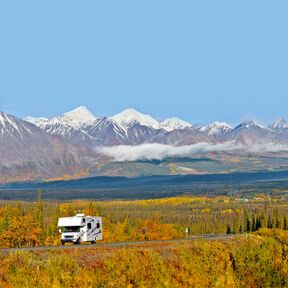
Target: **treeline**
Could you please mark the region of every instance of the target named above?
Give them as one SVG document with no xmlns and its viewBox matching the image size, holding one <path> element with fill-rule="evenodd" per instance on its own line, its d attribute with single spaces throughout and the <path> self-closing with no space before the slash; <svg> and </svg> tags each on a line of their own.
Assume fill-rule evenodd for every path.
<svg viewBox="0 0 288 288">
<path fill-rule="evenodd" d="M 239 225 L 238 230 L 235 226 L 232 228 L 230 224 L 227 224 L 227 234 L 247 232 L 253 232 L 257 231 L 262 228 L 274 229 L 273 228 L 286 230 L 288 229 L 287 222 L 287 218 L 286 214 L 280 215 L 279 210 L 277 207 L 273 209 L 273 214 L 267 212 L 267 205 L 264 205 L 263 211 L 256 210 L 251 212 L 250 214 L 248 210 L 244 209 L 243 219 Z"/>
<path fill-rule="evenodd" d="M 103 226 L 104 242 L 164 239 L 173 239 L 186 237 L 185 228 L 189 228 L 191 235 L 217 233 L 235 233 L 254 232 L 262 228 L 275 228 L 287 230 L 287 219 L 288 207 L 285 202 L 257 203 L 259 202 L 239 203 L 224 197 L 209 198 L 185 197 L 166 198 L 153 200 L 96 202 L 75 201 L 70 203 L 42 201 L 42 192 L 39 190 L 37 202 L 1 202 L 0 207 L 0 247 L 17 247 L 51 245 L 60 245 L 60 237 L 57 225 L 58 217 L 72 216 L 79 212 L 88 215 L 98 215 L 103 217 Z"/>
<path fill-rule="evenodd" d="M 76 287 L 128 287 L 132 288 L 141 287 L 154 288 L 223 287 L 288 287 L 288 232 L 278 229 L 261 229 L 257 232 L 252 233 L 247 237 L 237 237 L 228 242 L 206 241 L 182 242 L 175 246 L 169 247 L 165 246 L 118 249 L 107 250 L 91 249 L 78 249 L 71 252 L 51 251 L 47 253 L 17 252 L 5 257 L 0 257 L 0 287 L 10 288 L 15 287 L 65 287 L 69 288 Z"/>
</svg>

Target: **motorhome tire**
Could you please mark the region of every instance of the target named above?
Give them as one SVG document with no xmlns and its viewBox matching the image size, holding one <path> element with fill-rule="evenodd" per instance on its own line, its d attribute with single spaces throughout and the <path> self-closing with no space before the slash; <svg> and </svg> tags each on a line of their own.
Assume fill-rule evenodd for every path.
<svg viewBox="0 0 288 288">
<path fill-rule="evenodd" d="M 76 239 L 78 240 L 75 242 L 74 241 L 74 245 L 79 245 L 80 243 L 80 239 Z"/>
</svg>

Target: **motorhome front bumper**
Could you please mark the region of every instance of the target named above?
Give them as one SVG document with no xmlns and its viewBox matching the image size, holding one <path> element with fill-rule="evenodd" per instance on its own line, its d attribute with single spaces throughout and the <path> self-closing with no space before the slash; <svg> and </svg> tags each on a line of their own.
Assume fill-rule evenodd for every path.
<svg viewBox="0 0 288 288">
<path fill-rule="evenodd" d="M 64 243 L 79 243 L 79 236 L 77 235 L 63 235 L 62 239 L 61 237 L 61 242 Z"/>
<path fill-rule="evenodd" d="M 61 242 L 64 243 L 78 243 L 79 241 L 79 239 L 61 239 Z"/>
</svg>

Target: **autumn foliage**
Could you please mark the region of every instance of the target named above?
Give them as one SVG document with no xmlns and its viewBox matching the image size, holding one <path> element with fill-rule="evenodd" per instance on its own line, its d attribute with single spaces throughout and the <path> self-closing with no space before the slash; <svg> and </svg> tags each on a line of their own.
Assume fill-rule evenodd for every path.
<svg viewBox="0 0 288 288">
<path fill-rule="evenodd" d="M 145 240 L 161 240 L 182 238 L 186 237 L 185 228 L 188 227 L 191 235 L 199 234 L 222 233 L 234 234 L 254 232 L 262 228 L 288 230 L 287 220 L 288 208 L 285 202 L 252 201 L 248 203 L 242 203 L 223 197 L 209 198 L 201 197 L 180 197 L 149 200 L 96 202 L 75 201 L 71 202 L 51 202 L 42 200 L 42 192 L 39 190 L 37 202 L 3 202 L 0 206 L 0 247 L 18 247 L 52 245 L 60 245 L 60 240 L 57 223 L 59 217 L 70 216 L 80 212 L 90 215 L 103 217 L 103 230 L 104 242 L 115 242 Z"/>
<path fill-rule="evenodd" d="M 260 229 L 259 231 L 248 236 L 238 236 L 228 242 L 214 241 L 204 241 L 184 242 L 167 246 L 163 245 L 113 249 L 110 251 L 98 249 L 81 249 L 71 252 L 51 251 L 47 253 L 33 252 L 18 252 L 5 256 L 0 256 L 0 287 L 65 287 L 69 288 L 76 287 L 152 287 L 228 287 L 288 287 L 288 281 L 288 232 L 278 229 Z"/>
<path fill-rule="evenodd" d="M 0 287 L 152 287 L 288 287 L 288 260 L 287 203 L 279 200 L 239 202 L 227 197 L 206 198 L 202 197 L 181 197 L 150 200 L 94 202 L 79 201 L 67 202 L 51 202 L 42 200 L 42 192 L 39 190 L 37 202 L 2 202 L 0 206 L 0 247 L 27 247 L 59 244 L 59 235 L 57 223 L 59 217 L 70 216 L 81 213 L 103 217 L 104 242 L 111 242 L 143 240 L 177 239 L 186 237 L 185 228 L 189 228 L 191 234 L 227 233 L 240 235 L 226 242 L 206 241 L 182 242 L 178 244 L 160 244 L 153 247 L 147 246 L 122 249 L 104 249 L 98 248 L 63 250 L 44 252 L 17 252 L 0 256 Z"/>
</svg>

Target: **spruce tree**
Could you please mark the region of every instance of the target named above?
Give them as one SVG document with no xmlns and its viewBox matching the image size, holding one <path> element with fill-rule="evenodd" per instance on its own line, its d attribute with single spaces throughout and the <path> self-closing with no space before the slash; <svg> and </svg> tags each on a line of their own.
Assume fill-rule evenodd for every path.
<svg viewBox="0 0 288 288">
<path fill-rule="evenodd" d="M 232 234 L 232 232 L 230 224 L 228 224 L 227 227 L 226 234 Z"/>
<path fill-rule="evenodd" d="M 283 221 L 283 229 L 286 230 L 287 230 L 288 226 L 287 228 L 287 218 L 285 214 Z"/>
<path fill-rule="evenodd" d="M 38 199 L 36 207 L 35 216 L 35 220 L 37 228 L 40 229 L 39 239 L 38 240 L 40 245 L 44 245 L 45 239 L 45 234 L 44 219 L 43 202 L 42 197 L 43 193 L 42 189 L 39 189 L 37 192 Z"/>
</svg>

